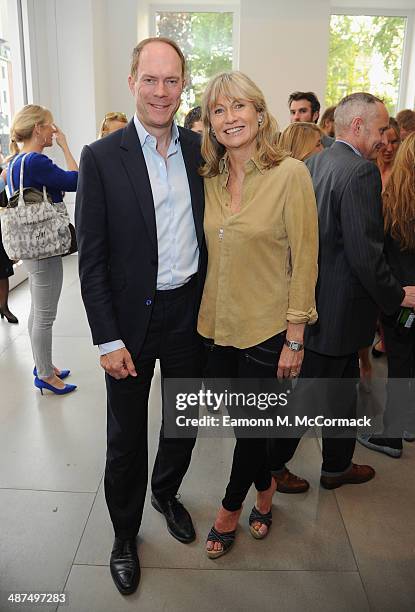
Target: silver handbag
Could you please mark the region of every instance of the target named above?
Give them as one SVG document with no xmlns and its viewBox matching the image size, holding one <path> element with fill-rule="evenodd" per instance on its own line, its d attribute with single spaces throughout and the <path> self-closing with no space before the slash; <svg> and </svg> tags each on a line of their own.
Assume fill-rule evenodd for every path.
<svg viewBox="0 0 415 612">
<path fill-rule="evenodd" d="M 23 188 L 23 174 L 26 155 L 22 156 L 20 172 L 19 190 L 10 197 L 8 206 L 0 211 L 1 226 L 3 246 L 9 258 L 16 261 L 20 259 L 42 259 L 55 256 L 62 255 L 68 252 L 71 244 L 71 235 L 69 227 L 70 220 L 64 202 L 53 204 L 48 197 L 45 186 L 43 188 L 43 193 L 34 188 Z M 10 181 L 13 192 L 12 170 L 15 159 L 10 170 Z"/>
</svg>

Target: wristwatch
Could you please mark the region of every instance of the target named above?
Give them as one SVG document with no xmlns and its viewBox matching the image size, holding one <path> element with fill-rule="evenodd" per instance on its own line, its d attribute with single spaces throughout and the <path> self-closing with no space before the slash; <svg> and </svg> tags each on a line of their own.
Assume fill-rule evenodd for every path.
<svg viewBox="0 0 415 612">
<path fill-rule="evenodd" d="M 303 350 L 304 346 L 305 345 L 299 342 L 286 339 L 285 340 L 285 345 L 291 350 L 295 352 L 299 352 L 299 351 Z"/>
</svg>

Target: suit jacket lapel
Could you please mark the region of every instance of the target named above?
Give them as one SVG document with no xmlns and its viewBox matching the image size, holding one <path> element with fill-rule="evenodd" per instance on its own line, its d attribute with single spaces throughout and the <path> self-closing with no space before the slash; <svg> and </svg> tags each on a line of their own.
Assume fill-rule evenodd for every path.
<svg viewBox="0 0 415 612">
<path fill-rule="evenodd" d="M 201 161 L 201 157 L 193 143 L 187 138 L 185 130 L 179 127 L 180 141 L 182 153 L 186 169 L 191 197 L 192 208 L 196 232 L 199 248 L 201 248 L 204 240 L 203 220 L 204 210 L 203 182 L 201 178 L 198 174 L 198 166 Z"/>
<path fill-rule="evenodd" d="M 133 120 L 131 120 L 123 131 L 123 134 L 120 146 L 121 150 L 122 160 L 134 189 L 151 242 L 157 251 L 157 234 L 154 203 L 150 181 L 142 149 Z"/>
</svg>

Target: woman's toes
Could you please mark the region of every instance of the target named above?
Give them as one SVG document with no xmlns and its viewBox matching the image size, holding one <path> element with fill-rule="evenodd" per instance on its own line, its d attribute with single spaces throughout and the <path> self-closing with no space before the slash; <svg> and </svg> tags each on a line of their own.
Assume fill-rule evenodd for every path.
<svg viewBox="0 0 415 612">
<path fill-rule="evenodd" d="M 268 529 L 266 525 L 264 524 L 260 524 L 260 526 L 257 530 L 259 534 L 263 536 L 267 533 Z"/>
<path fill-rule="evenodd" d="M 206 546 L 206 550 L 210 551 L 213 549 L 213 545 L 214 546 L 212 541 L 207 541 Z"/>
</svg>

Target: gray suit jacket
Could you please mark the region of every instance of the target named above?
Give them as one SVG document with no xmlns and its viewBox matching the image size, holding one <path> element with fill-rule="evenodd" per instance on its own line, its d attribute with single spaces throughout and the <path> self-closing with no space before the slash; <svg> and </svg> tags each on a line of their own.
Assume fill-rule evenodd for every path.
<svg viewBox="0 0 415 612">
<path fill-rule="evenodd" d="M 316 291 L 317 308 L 319 319 L 316 325 L 307 329 L 306 346 L 312 350 L 325 355 L 338 356 L 350 354 L 372 343 L 379 309 L 390 315 L 397 310 L 404 296 L 403 290 L 392 274 L 384 256 L 384 237 L 381 196 L 381 180 L 379 170 L 375 164 L 359 156 L 346 144 L 338 142 L 306 161 L 311 174 L 317 199 L 319 219 L 319 276 Z"/>
</svg>

